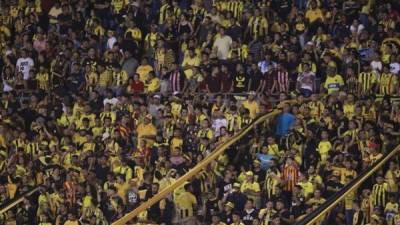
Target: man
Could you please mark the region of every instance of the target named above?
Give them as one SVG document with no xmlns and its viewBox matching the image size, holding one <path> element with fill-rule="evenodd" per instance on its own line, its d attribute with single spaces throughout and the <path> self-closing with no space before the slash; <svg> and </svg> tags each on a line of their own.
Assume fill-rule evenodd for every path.
<svg viewBox="0 0 400 225">
<path fill-rule="evenodd" d="M 372 198 L 372 203 L 374 207 L 385 207 L 386 205 L 388 195 L 388 191 L 389 191 L 388 185 L 381 174 L 378 174 L 376 178 L 376 184 L 374 184 L 372 190 L 371 194 Z"/>
<path fill-rule="evenodd" d="M 289 104 L 287 103 L 286 103 L 283 105 L 283 109 L 281 114 L 278 118 L 277 124 L 276 133 L 278 136 L 283 137 L 287 135 L 289 131 L 290 128 L 295 121 L 295 117 L 292 113 L 291 115 L 291 108 Z"/>
<path fill-rule="evenodd" d="M 136 143 L 140 143 L 142 139 L 147 140 L 148 145 L 149 145 L 150 147 L 153 142 L 157 133 L 157 129 L 156 128 L 152 123 L 152 116 L 153 115 L 149 114 L 145 116 L 144 121 L 143 123 L 139 124 L 136 130 L 138 139 L 138 142 Z"/>
<path fill-rule="evenodd" d="M 112 77 L 113 79 L 112 89 L 118 94 L 123 92 L 122 91 L 124 90 L 128 80 L 128 75 L 126 71 L 122 70 L 121 65 L 117 64 L 119 63 L 114 63 L 112 67 L 113 67 Z"/>
<path fill-rule="evenodd" d="M 232 204 L 232 208 L 235 210 L 239 211 L 243 211 L 245 204 L 247 200 L 247 196 L 241 192 L 241 185 L 238 183 L 234 183 L 233 186 L 232 192 L 224 197 L 228 202 L 226 203 L 227 205 L 230 203 Z"/>
<path fill-rule="evenodd" d="M 315 77 L 316 79 L 315 73 L 311 71 L 310 65 L 308 63 L 304 63 L 303 66 L 303 72 L 298 76 L 297 83 L 296 87 L 299 92 L 305 97 L 309 97 L 312 93 L 314 93 L 316 89 L 315 84 Z"/>
<path fill-rule="evenodd" d="M 228 57 L 230 50 L 232 42 L 232 38 L 230 36 L 226 35 L 225 34 L 225 29 L 224 27 L 220 27 L 219 32 L 219 37 L 217 34 L 217 37 L 214 42 L 213 46 L 213 50 L 216 52 L 218 60 L 226 60 Z"/>
<path fill-rule="evenodd" d="M 258 182 L 254 179 L 254 174 L 252 171 L 248 171 L 244 174 L 246 175 L 246 179 L 245 180 L 242 184 L 240 190 L 246 195 L 248 199 L 250 199 L 258 206 L 260 202 L 260 186 Z"/>
<path fill-rule="evenodd" d="M 131 51 L 125 50 L 122 64 L 122 70 L 126 72 L 128 75 L 128 77 L 133 77 L 138 66 L 138 60 L 133 57 Z"/>
<path fill-rule="evenodd" d="M 196 214 L 197 202 L 196 198 L 192 193 L 193 189 L 192 185 L 189 183 L 184 186 L 184 192 L 179 195 L 175 201 L 177 208 L 180 221 L 180 224 L 185 225 L 191 225 L 195 223 L 196 219 Z"/>
<path fill-rule="evenodd" d="M 190 72 L 188 71 L 187 73 L 186 70 L 184 75 L 181 70 L 178 67 L 176 63 L 172 63 L 171 66 L 171 72 L 169 72 L 169 81 L 172 93 L 178 92 L 179 93 L 185 91 L 187 84 L 187 79 L 185 75 Z M 189 55 L 193 55 L 194 53 L 194 51 L 193 50 L 189 50 Z M 192 71 L 191 70 L 193 76 L 193 69 Z M 198 66 L 196 62 L 195 65 L 197 65 Z"/>
<path fill-rule="evenodd" d="M 253 38 L 265 37 L 268 33 L 268 22 L 265 16 L 262 15 L 260 8 L 256 8 L 254 11 L 254 15 L 251 17 L 250 17 L 245 34 Z"/>
<path fill-rule="evenodd" d="M 287 156 L 286 161 L 282 168 L 282 178 L 283 188 L 284 192 L 290 196 L 292 192 L 294 187 L 298 182 L 300 173 L 299 168 L 297 164 L 292 157 L 288 157 Z"/>
<path fill-rule="evenodd" d="M 166 201 L 164 198 L 157 203 L 151 206 L 150 207 L 148 210 L 148 218 L 152 221 L 156 223 L 160 223 L 163 222 L 163 215 L 166 209 Z M 150 190 L 147 190 L 145 199 L 147 200 L 158 194 L 159 190 L 159 184 L 157 183 L 152 183 L 151 186 Z"/>
<path fill-rule="evenodd" d="M 344 84 L 343 77 L 338 74 L 336 74 L 336 65 L 333 63 L 329 63 L 327 70 L 327 77 L 323 87 L 327 92 L 329 94 L 340 91 Z"/>
<path fill-rule="evenodd" d="M 254 208 L 253 204 L 253 200 L 249 199 L 248 199 L 246 203 L 244 211 L 242 213 L 242 220 L 245 225 L 252 225 L 254 220 L 257 219 L 258 213 L 258 211 Z"/>
<path fill-rule="evenodd" d="M 273 85 L 271 89 L 271 92 L 274 93 L 283 93 L 288 94 L 289 90 L 289 75 L 287 69 L 283 66 L 281 62 L 280 62 L 276 64 L 276 68 L 273 73 L 274 73 L 273 78 Z"/>
<path fill-rule="evenodd" d="M 221 128 L 226 128 L 228 124 L 227 125 L 227 121 L 224 116 L 222 111 L 220 110 L 213 112 L 212 127 L 214 131 L 216 139 L 217 138 L 220 136 L 221 132 Z"/>
<path fill-rule="evenodd" d="M 16 63 L 16 72 L 21 72 L 23 75 L 23 79 L 25 82 L 30 79 L 30 70 L 34 67 L 34 63 L 33 59 L 29 56 L 28 55 L 26 50 L 24 48 L 22 51 L 21 49 L 21 54 Z"/>
<path fill-rule="evenodd" d="M 242 106 L 247 109 L 249 110 L 250 116 L 251 119 L 255 119 L 259 113 L 260 111 L 259 103 L 256 101 L 255 96 L 256 98 L 256 93 L 253 91 L 251 91 L 248 96 L 248 98 L 247 100 L 243 102 Z"/>
<path fill-rule="evenodd" d="M 380 77 L 379 84 L 379 93 L 382 95 L 388 95 L 390 96 L 395 94 L 398 93 L 398 89 L 397 91 L 398 85 L 398 77 L 392 73 L 391 74 L 389 65 L 385 64 L 383 66 L 383 72 Z"/>
<path fill-rule="evenodd" d="M 375 72 L 372 71 L 370 65 L 367 63 L 365 63 L 362 67 L 362 72 L 358 74 L 358 84 L 359 82 L 358 89 L 359 89 L 358 92 L 359 96 L 364 96 L 372 94 L 374 92 L 376 83 L 377 83 L 377 78 Z"/>
</svg>

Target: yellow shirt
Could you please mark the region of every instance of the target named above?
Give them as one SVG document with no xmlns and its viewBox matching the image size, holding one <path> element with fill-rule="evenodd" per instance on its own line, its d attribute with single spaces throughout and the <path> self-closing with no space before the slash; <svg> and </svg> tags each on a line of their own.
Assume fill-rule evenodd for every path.
<svg viewBox="0 0 400 225">
<path fill-rule="evenodd" d="M 343 107 L 343 111 L 345 115 L 348 119 L 350 119 L 354 116 L 355 110 L 355 105 L 353 104 L 344 104 Z"/>
<path fill-rule="evenodd" d="M 267 148 L 267 154 L 274 156 L 278 158 L 280 158 L 283 154 L 283 152 L 279 150 L 279 148 L 277 144 L 271 144 L 273 145 L 269 145 L 265 148 Z"/>
<path fill-rule="evenodd" d="M 125 194 L 126 194 L 126 190 L 129 188 L 129 184 L 127 183 L 123 183 L 121 184 L 117 183 L 114 185 L 117 190 L 117 194 L 122 200 L 123 198 L 124 203 L 126 201 Z"/>
<path fill-rule="evenodd" d="M 186 57 L 184 57 L 184 59 L 182 63 L 182 67 L 189 66 L 199 66 L 201 61 L 199 57 L 195 56 L 196 57 L 191 58 L 188 56 Z M 193 71 L 192 69 L 188 69 L 184 71 L 184 75 L 185 74 L 187 79 L 191 79 L 191 78 L 193 75 Z"/>
<path fill-rule="evenodd" d="M 328 154 L 332 147 L 332 144 L 328 141 L 320 141 L 320 143 L 318 145 L 318 149 L 317 149 L 321 156 L 321 160 L 324 164 L 326 162 L 328 155 Z"/>
<path fill-rule="evenodd" d="M 248 183 L 250 182 L 244 181 L 241 186 L 241 190 L 242 192 L 246 190 L 247 189 L 253 190 L 255 192 L 260 192 L 260 187 L 258 182 Z"/>
<path fill-rule="evenodd" d="M 126 71 L 122 70 L 119 72 L 113 72 L 113 81 L 114 85 L 118 86 L 122 86 L 126 84 L 128 80 L 128 75 Z"/>
<path fill-rule="evenodd" d="M 355 200 L 356 195 L 356 191 L 357 190 L 353 191 L 347 194 L 344 199 L 345 205 L 345 209 L 348 210 L 352 209 L 354 198 Z"/>
<path fill-rule="evenodd" d="M 78 220 L 74 221 L 68 220 L 63 224 L 66 225 L 79 225 Z"/>
<path fill-rule="evenodd" d="M 148 93 L 153 93 L 157 91 L 160 87 L 160 79 L 156 77 L 154 77 L 154 78 L 145 84 L 146 88 L 145 92 Z"/>
<path fill-rule="evenodd" d="M 111 84 L 112 80 L 112 74 L 108 71 L 106 70 L 101 73 L 100 73 L 99 77 L 98 84 L 100 87 L 105 88 L 109 86 Z"/>
<path fill-rule="evenodd" d="M 36 80 L 38 81 L 38 85 L 40 89 L 44 90 L 48 90 L 49 86 L 49 74 L 47 73 L 38 73 L 36 76 Z"/>
<path fill-rule="evenodd" d="M 125 0 L 111 0 L 111 6 L 115 9 L 113 10 L 117 13 L 119 13 L 125 5 Z"/>
<path fill-rule="evenodd" d="M 3 25 L 1 26 L 0 27 L 0 33 L 4 33 L 7 37 L 10 37 L 11 36 L 11 32 L 10 32 L 9 28 Z"/>
<path fill-rule="evenodd" d="M 153 71 L 153 67 L 149 65 L 141 65 L 137 68 L 136 73 L 140 74 L 139 75 L 139 77 L 140 81 L 145 82 L 146 82 L 148 73 L 152 71 Z"/>
<path fill-rule="evenodd" d="M 178 147 L 182 147 L 183 145 L 183 139 L 174 137 L 175 138 L 172 138 L 170 145 L 171 152 L 175 152 L 173 151 Z"/>
<path fill-rule="evenodd" d="M 323 204 L 325 201 L 325 199 L 321 197 L 322 198 L 316 199 L 317 198 L 312 198 L 309 200 L 308 200 L 306 204 L 311 206 L 316 204 L 319 205 Z"/>
<path fill-rule="evenodd" d="M 311 9 L 307 10 L 305 17 L 308 19 L 310 23 L 312 23 L 318 19 L 324 20 L 323 14 L 321 10 L 321 9 L 318 8 L 314 10 Z"/>
<path fill-rule="evenodd" d="M 243 102 L 243 107 L 249 110 L 250 116 L 251 119 L 255 119 L 256 118 L 258 113 L 260 112 L 259 105 L 256 101 L 251 101 L 247 100 Z"/>
<path fill-rule="evenodd" d="M 185 191 L 179 195 L 175 201 L 179 211 L 180 217 L 183 218 L 194 216 L 193 207 L 198 204 L 195 196 L 189 192 L 187 192 Z"/>
<path fill-rule="evenodd" d="M 305 196 L 306 198 L 311 195 L 314 191 L 314 186 L 311 182 L 307 181 L 305 182 L 299 182 L 298 185 L 302 187 L 302 190 L 304 194 L 304 198 Z"/>
<path fill-rule="evenodd" d="M 142 39 L 142 33 L 140 29 L 138 28 L 130 28 L 126 30 L 125 35 L 126 37 L 127 33 L 129 33 L 130 32 L 132 36 L 132 37 L 135 41 L 140 42 Z"/>
<path fill-rule="evenodd" d="M 329 76 L 327 77 L 324 86 L 324 88 L 328 90 L 328 94 L 330 94 L 334 92 L 339 91 L 341 86 L 345 85 L 344 84 L 343 78 L 339 75 L 338 74 L 333 77 Z"/>
<path fill-rule="evenodd" d="M 147 135 L 155 136 L 157 134 L 157 130 L 155 126 L 154 125 L 150 123 L 146 125 L 144 123 L 140 123 L 142 124 L 139 124 L 136 130 L 138 135 L 139 141 L 144 137 L 142 136 L 149 136 Z"/>
</svg>

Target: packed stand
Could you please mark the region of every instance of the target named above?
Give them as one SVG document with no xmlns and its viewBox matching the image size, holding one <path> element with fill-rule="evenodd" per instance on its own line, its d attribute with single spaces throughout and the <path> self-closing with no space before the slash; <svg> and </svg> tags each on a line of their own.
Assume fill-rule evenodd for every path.
<svg viewBox="0 0 400 225">
<path fill-rule="evenodd" d="M 0 133 L 0 204 L 5 205 L 38 185 L 40 189 L 0 216 L 0 224 L 83 225 L 107 225 L 117 220 L 164 189 L 206 157 L 219 145 L 250 124 L 259 116 L 279 107 L 283 111 L 276 118 L 255 128 L 238 141 L 201 172 L 166 197 L 139 215 L 131 224 L 158 224 L 267 225 L 292 224 L 315 209 L 399 143 L 400 106 L 390 100 L 399 95 L 400 47 L 400 2 L 393 0 L 252 0 L 180 0 L 60 0 L 0 1 L 1 86 L 2 90 Z M 366 224 L 400 225 L 398 182 L 400 175 L 398 160 L 394 161 L 350 196 L 327 217 L 327 224 L 361 225 Z"/>
</svg>

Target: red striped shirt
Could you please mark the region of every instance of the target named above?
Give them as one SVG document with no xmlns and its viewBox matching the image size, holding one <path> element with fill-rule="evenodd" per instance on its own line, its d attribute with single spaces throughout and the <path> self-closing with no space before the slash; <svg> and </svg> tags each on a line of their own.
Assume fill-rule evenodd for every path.
<svg viewBox="0 0 400 225">
<path fill-rule="evenodd" d="M 291 192 L 296 184 L 298 183 L 299 175 L 299 170 L 297 166 L 293 165 L 289 165 L 285 164 L 283 168 L 282 177 L 282 178 L 285 182 L 285 184 L 283 188 L 284 191 L 289 191 Z"/>
<path fill-rule="evenodd" d="M 277 87 L 279 92 L 288 92 L 289 88 L 289 84 L 288 73 L 287 71 L 278 71 L 277 74 L 276 78 L 277 80 Z"/>
</svg>

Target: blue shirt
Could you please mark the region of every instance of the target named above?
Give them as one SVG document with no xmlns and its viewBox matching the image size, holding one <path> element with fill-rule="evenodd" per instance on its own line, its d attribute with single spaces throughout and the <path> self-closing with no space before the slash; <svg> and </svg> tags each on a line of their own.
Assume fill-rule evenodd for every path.
<svg viewBox="0 0 400 225">
<path fill-rule="evenodd" d="M 295 121 L 295 117 L 293 114 L 287 113 L 283 113 L 278 117 L 276 133 L 279 136 L 285 136 L 288 134 L 289 130 L 289 129 L 294 122 Z"/>
</svg>

